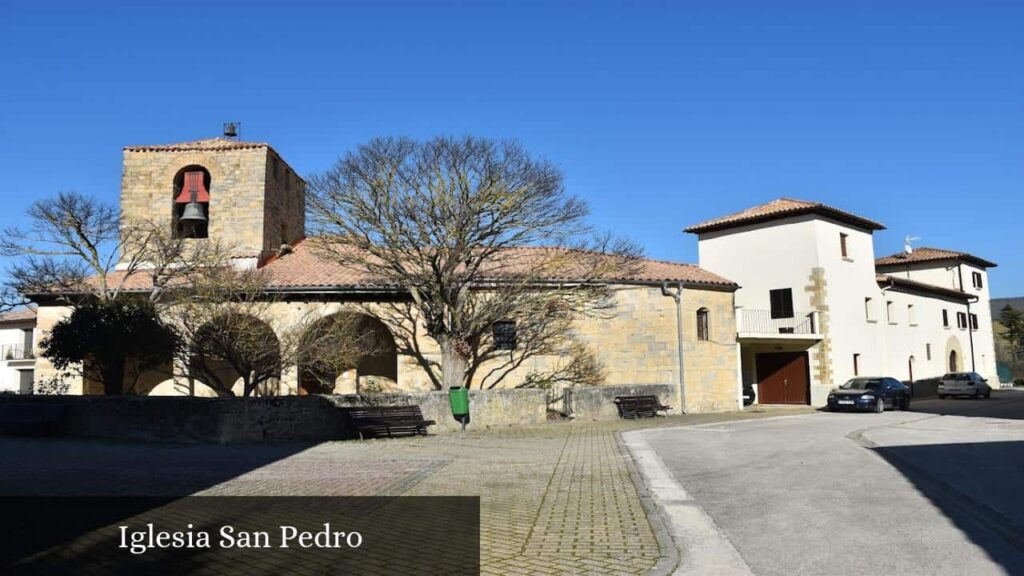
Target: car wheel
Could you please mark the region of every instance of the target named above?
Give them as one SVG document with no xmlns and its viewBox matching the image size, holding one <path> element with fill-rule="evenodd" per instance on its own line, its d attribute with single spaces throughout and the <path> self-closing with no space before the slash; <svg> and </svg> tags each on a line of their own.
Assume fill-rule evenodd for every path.
<svg viewBox="0 0 1024 576">
<path fill-rule="evenodd" d="M 985 399 L 989 399 L 991 396 L 991 390 L 987 390 L 984 396 Z"/>
<path fill-rule="evenodd" d="M 977 390 L 975 390 L 974 395 L 973 393 L 972 399 L 976 400 L 980 398 L 981 397 L 979 391 Z"/>
<path fill-rule="evenodd" d="M 882 398 L 878 398 L 876 402 L 875 408 L 875 412 L 878 413 L 883 413 L 885 409 L 885 404 L 883 399 Z"/>
<path fill-rule="evenodd" d="M 910 397 L 904 397 L 901 404 L 901 409 L 905 411 L 909 411 L 910 409 L 910 405 L 911 401 Z"/>
<path fill-rule="evenodd" d="M 944 400 L 948 397 L 947 396 L 943 394 L 939 394 L 938 397 L 940 400 Z"/>
</svg>

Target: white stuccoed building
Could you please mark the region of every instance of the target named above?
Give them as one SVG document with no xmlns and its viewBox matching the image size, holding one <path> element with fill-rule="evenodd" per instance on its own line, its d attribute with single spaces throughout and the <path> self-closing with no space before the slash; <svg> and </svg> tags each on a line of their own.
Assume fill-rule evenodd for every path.
<svg viewBox="0 0 1024 576">
<path fill-rule="evenodd" d="M 825 405 L 829 389 L 856 375 L 887 375 L 907 382 L 938 377 L 949 371 L 976 371 L 998 386 L 990 312 L 987 270 L 996 264 L 963 252 L 924 248 L 876 259 L 872 233 L 885 228 L 882 224 L 823 204 L 784 198 L 686 228 L 698 236 L 699 266 L 740 284 L 735 296 L 742 383 L 755 385 L 760 403 Z"/>
<path fill-rule="evenodd" d="M 33 390 L 35 359 L 34 349 L 36 342 L 36 308 L 25 307 L 0 314 L 0 394 L 31 394 Z"/>
</svg>

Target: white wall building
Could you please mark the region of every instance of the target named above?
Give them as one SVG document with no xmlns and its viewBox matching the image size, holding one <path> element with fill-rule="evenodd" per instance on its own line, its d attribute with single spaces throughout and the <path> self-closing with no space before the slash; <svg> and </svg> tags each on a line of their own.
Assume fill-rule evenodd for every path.
<svg viewBox="0 0 1024 576">
<path fill-rule="evenodd" d="M 32 393 L 35 362 L 34 349 L 35 340 L 36 310 L 32 308 L 24 308 L 0 314 L 0 393 L 15 393 L 28 394 Z"/>
<path fill-rule="evenodd" d="M 996 264 L 962 252 L 925 248 L 875 259 L 872 232 L 884 229 L 883 224 L 819 203 L 788 199 L 780 199 L 685 229 L 698 235 L 699 266 L 741 284 L 735 296 L 742 383 L 756 385 L 759 402 L 824 405 L 830 389 L 856 375 L 888 375 L 908 382 L 936 377 L 953 370 L 973 370 L 998 383 L 986 269 Z"/>
</svg>

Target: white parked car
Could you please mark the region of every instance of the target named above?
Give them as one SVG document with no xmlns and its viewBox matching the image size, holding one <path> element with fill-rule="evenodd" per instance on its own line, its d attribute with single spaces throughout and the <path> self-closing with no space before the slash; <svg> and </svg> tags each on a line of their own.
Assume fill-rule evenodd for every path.
<svg viewBox="0 0 1024 576">
<path fill-rule="evenodd" d="M 989 398 L 991 395 L 991 388 L 986 380 L 976 372 L 957 372 L 945 374 L 941 379 L 937 387 L 938 398 L 943 399 L 949 396 L 970 396 L 974 398 Z"/>
</svg>

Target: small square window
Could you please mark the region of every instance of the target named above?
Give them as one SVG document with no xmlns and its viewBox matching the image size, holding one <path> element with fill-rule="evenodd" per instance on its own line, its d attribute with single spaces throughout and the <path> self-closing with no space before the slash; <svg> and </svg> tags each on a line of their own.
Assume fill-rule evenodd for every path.
<svg viewBox="0 0 1024 576">
<path fill-rule="evenodd" d="M 948 310 L 944 309 L 942 311 L 942 323 L 943 327 L 947 327 L 947 329 L 950 325 L 949 320 Z"/>
<path fill-rule="evenodd" d="M 957 318 L 957 327 L 961 329 L 967 328 L 967 317 L 966 313 L 962 312 L 957 312 L 956 316 Z"/>
<path fill-rule="evenodd" d="M 930 361 L 932 357 L 931 349 L 931 345 L 930 343 L 926 343 L 926 359 Z"/>
<path fill-rule="evenodd" d="M 978 330 L 979 326 L 978 315 L 973 313 L 969 315 L 970 324 L 971 330 Z"/>
<path fill-rule="evenodd" d="M 492 327 L 494 342 L 494 348 L 497 350 L 515 350 L 517 345 L 517 340 L 516 323 L 513 321 L 500 321 L 494 323 Z"/>
<path fill-rule="evenodd" d="M 983 280 L 981 272 L 972 272 L 972 283 L 975 288 L 979 289 L 983 288 Z"/>
<path fill-rule="evenodd" d="M 895 323 L 894 303 L 891 301 L 886 301 L 886 309 L 887 321 L 891 323 Z"/>
<path fill-rule="evenodd" d="M 874 306 L 871 298 L 865 298 L 865 316 L 867 321 L 871 322 L 875 321 Z"/>
</svg>

